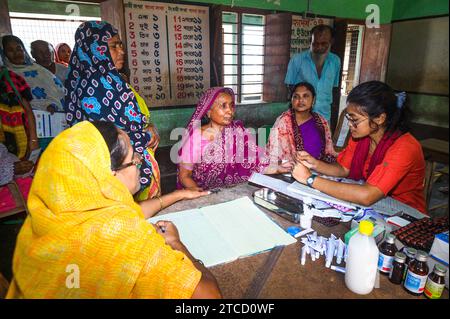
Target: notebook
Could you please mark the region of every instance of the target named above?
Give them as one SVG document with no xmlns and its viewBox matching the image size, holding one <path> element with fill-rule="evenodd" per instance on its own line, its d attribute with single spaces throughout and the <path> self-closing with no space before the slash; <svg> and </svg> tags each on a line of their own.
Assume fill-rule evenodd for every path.
<svg viewBox="0 0 450 319">
<path fill-rule="evenodd" d="M 280 246 L 289 245 L 296 242 L 296 239 L 287 233 L 255 205 L 249 197 L 243 197 L 238 199 L 220 204 L 163 215 L 150 218 L 148 222 L 155 223 L 160 220 L 168 220 L 173 222 L 177 227 L 181 240 L 195 258 L 202 260 L 205 266 L 209 267 L 233 261 L 240 258 L 252 255 Z"/>
</svg>

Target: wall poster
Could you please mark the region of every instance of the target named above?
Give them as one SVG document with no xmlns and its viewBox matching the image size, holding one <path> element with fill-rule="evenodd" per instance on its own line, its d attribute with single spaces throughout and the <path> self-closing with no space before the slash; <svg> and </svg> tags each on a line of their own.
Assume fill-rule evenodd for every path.
<svg viewBox="0 0 450 319">
<path fill-rule="evenodd" d="M 183 5 L 143 1 L 132 0 L 124 2 L 127 40 L 128 60 L 130 71 L 130 83 L 146 101 L 149 107 L 187 105 L 196 104 L 203 91 L 210 87 L 209 28 L 209 8 L 204 6 Z"/>
</svg>

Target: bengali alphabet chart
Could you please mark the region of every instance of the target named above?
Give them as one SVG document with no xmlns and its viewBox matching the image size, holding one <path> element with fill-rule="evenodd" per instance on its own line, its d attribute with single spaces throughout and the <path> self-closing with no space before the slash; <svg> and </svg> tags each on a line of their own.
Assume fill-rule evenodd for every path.
<svg viewBox="0 0 450 319">
<path fill-rule="evenodd" d="M 305 18 L 298 16 L 292 15 L 291 42 L 290 57 L 307 49 L 309 49 L 310 45 L 310 31 L 314 26 L 322 24 L 333 26 L 333 19 L 317 18 Z"/>
<path fill-rule="evenodd" d="M 127 43 L 130 72 L 130 83 L 146 101 L 149 107 L 187 105 L 196 104 L 203 91 L 210 87 L 209 34 L 209 12 L 207 7 L 140 1 L 125 1 L 125 20 L 127 32 Z"/>
</svg>

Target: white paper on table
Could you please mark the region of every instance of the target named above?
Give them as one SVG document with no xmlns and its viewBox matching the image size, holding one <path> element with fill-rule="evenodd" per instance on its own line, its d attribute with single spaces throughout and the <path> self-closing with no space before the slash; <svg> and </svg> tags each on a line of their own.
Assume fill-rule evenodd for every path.
<svg viewBox="0 0 450 319">
<path fill-rule="evenodd" d="M 288 245 L 296 242 L 296 240 L 275 223 L 253 203 L 249 197 L 244 197 L 220 204 L 208 206 L 197 209 L 162 215 L 148 219 L 149 222 L 154 223 L 159 220 L 168 220 L 173 222 L 179 230 L 181 240 L 195 258 L 200 259 L 208 267 L 228 262 L 247 256 L 271 249 L 277 246 Z"/>
</svg>

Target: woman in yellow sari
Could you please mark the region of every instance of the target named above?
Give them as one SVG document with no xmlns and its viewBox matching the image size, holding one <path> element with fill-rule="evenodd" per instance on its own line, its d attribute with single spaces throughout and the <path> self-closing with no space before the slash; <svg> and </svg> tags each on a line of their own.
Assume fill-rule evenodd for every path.
<svg viewBox="0 0 450 319">
<path fill-rule="evenodd" d="M 135 203 L 132 194 L 139 190 L 139 168 L 141 160 L 133 150 L 128 135 L 108 122 L 93 122 L 83 121 L 59 134 L 50 144 L 42 156 L 29 195 L 28 204 L 30 212 L 18 236 L 13 262 L 13 279 L 6 298 L 210 298 L 220 297 L 220 292 L 213 276 L 200 262 L 194 259 L 180 241 L 175 226 L 165 221 L 152 225 L 146 221 L 139 205 Z"/>
</svg>

